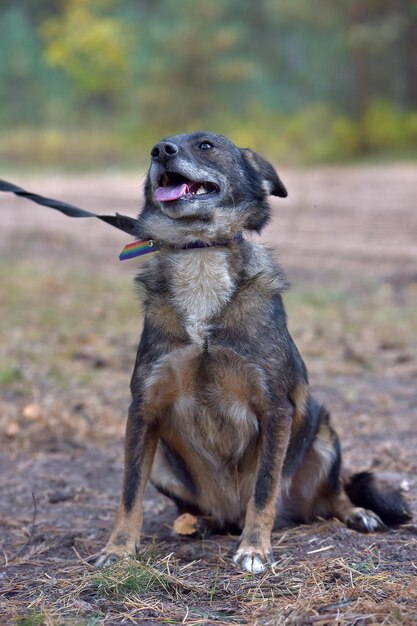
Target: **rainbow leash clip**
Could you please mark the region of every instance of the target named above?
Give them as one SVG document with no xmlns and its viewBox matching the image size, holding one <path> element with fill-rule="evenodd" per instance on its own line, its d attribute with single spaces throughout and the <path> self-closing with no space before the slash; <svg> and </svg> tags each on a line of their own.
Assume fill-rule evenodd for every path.
<svg viewBox="0 0 417 626">
<path fill-rule="evenodd" d="M 158 243 L 154 240 L 150 239 L 151 240 L 139 240 L 126 245 L 123 249 L 119 256 L 119 258 L 121 261 L 130 259 L 135 257 L 144 255 L 153 252 L 159 251 L 160 247 Z"/>
</svg>

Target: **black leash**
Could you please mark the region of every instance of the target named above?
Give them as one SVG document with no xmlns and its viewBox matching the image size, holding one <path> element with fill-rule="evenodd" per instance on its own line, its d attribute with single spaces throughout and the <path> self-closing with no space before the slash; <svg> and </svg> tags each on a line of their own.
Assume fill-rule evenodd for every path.
<svg viewBox="0 0 417 626">
<path fill-rule="evenodd" d="M 138 219 L 116 213 L 114 216 L 96 214 L 67 203 L 29 192 L 14 184 L 0 179 L 0 191 L 13 193 L 26 198 L 41 205 L 57 210 L 70 217 L 79 218 L 85 217 L 88 218 L 95 217 L 131 235 L 137 235 Z M 123 249 L 119 256 L 119 260 L 125 260 L 160 250 L 160 245 L 158 241 L 151 239 L 145 240 L 141 239 L 126 245 Z M 243 241 L 243 235 L 239 232 L 236 236 L 229 240 L 218 242 L 214 242 L 210 244 L 198 241 L 192 242 L 179 249 L 188 249 L 203 248 L 215 246 L 223 246 L 228 245 L 234 241 Z"/>
<path fill-rule="evenodd" d="M 88 218 L 95 217 L 131 235 L 134 235 L 138 223 L 136 219 L 116 213 L 116 215 L 99 215 L 64 202 L 42 196 L 37 194 L 31 193 L 11 183 L 0 179 L 0 191 L 7 192 L 11 192 L 15 194 L 26 198 L 34 202 L 57 210 L 69 217 L 80 218 Z"/>
</svg>

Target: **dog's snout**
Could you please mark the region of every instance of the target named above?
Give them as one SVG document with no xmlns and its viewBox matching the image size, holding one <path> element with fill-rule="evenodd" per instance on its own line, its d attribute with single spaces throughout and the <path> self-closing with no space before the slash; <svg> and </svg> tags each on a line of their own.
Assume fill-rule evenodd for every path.
<svg viewBox="0 0 417 626">
<path fill-rule="evenodd" d="M 157 144 L 152 148 L 151 153 L 152 158 L 159 160 L 165 160 L 177 154 L 179 149 L 177 145 L 171 142 L 166 141 L 162 141 Z"/>
</svg>

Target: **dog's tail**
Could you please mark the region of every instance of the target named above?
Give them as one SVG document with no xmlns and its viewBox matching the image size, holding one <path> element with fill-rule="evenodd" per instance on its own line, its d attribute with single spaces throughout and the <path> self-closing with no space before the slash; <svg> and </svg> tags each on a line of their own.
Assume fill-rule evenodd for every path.
<svg viewBox="0 0 417 626">
<path fill-rule="evenodd" d="M 345 485 L 345 489 L 350 499 L 354 505 L 371 510 L 377 514 L 387 526 L 394 526 L 405 523 L 413 517 L 409 505 L 400 492 L 387 483 L 378 479 L 372 472 L 361 472 L 355 474 L 350 477 Z"/>
</svg>

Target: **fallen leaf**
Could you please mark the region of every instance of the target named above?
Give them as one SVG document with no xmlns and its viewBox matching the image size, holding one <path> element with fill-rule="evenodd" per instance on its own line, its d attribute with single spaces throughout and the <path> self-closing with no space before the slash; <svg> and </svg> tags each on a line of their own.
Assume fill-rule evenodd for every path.
<svg viewBox="0 0 417 626">
<path fill-rule="evenodd" d="M 173 527 L 175 532 L 179 535 L 192 535 L 198 532 L 199 527 L 199 523 L 198 518 L 188 513 L 184 513 L 178 517 L 174 522 Z"/>
<path fill-rule="evenodd" d="M 31 419 L 36 419 L 40 417 L 41 413 L 41 408 L 39 405 L 35 404 L 27 404 L 23 409 L 22 413 L 23 417 Z"/>
</svg>

